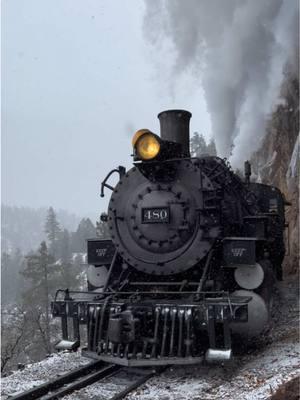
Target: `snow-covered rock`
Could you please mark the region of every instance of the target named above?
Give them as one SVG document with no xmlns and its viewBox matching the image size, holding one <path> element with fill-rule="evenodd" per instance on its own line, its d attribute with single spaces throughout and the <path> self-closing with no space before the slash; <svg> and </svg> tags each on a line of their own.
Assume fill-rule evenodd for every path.
<svg viewBox="0 0 300 400">
<path fill-rule="evenodd" d="M 299 160 L 300 140 L 300 134 L 299 134 L 295 143 L 290 162 L 286 175 L 288 189 L 291 190 L 291 185 L 296 183 L 293 181 L 299 177 Z"/>
</svg>

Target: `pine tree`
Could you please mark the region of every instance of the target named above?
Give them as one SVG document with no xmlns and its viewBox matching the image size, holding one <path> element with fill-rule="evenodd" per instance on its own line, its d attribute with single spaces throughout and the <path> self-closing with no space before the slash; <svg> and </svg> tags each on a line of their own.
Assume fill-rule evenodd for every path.
<svg viewBox="0 0 300 400">
<path fill-rule="evenodd" d="M 203 135 L 196 132 L 194 132 L 190 142 L 190 151 L 192 156 L 195 157 L 202 157 L 205 155 L 216 156 L 217 154 L 214 138 L 212 138 L 208 144 L 207 144 L 205 139 Z"/>
<path fill-rule="evenodd" d="M 216 146 L 214 138 L 212 138 L 207 146 L 207 153 L 211 156 L 217 156 L 217 153 Z"/>
<path fill-rule="evenodd" d="M 98 221 L 96 221 L 96 236 L 102 239 L 109 239 L 110 237 L 109 231 L 107 223 L 108 222 L 104 222 L 100 220 Z"/>
<path fill-rule="evenodd" d="M 49 249 L 50 254 L 54 256 L 55 257 L 57 257 L 58 245 L 58 243 L 57 243 L 59 235 L 61 231 L 59 223 L 57 220 L 56 215 L 53 208 L 51 207 L 50 207 L 46 218 L 45 229 L 50 246 Z"/>
<path fill-rule="evenodd" d="M 66 229 L 64 229 L 59 236 L 60 236 L 59 241 L 59 254 L 61 258 L 62 263 L 70 263 L 71 261 L 71 256 L 70 239 L 70 235 L 68 230 Z"/>
<path fill-rule="evenodd" d="M 56 270 L 52 266 L 54 259 L 48 252 L 46 243 L 43 240 L 37 253 L 26 256 L 27 262 L 25 268 L 21 273 L 26 280 L 30 281 L 31 286 L 24 294 L 24 301 L 29 307 L 32 313 L 37 315 L 36 321 L 44 342 L 45 348 L 47 352 L 51 352 L 50 341 L 50 319 L 49 308 L 50 292 L 56 288 L 58 283 L 55 279 Z"/>
<path fill-rule="evenodd" d="M 20 285 L 21 285 L 19 273 L 21 269 L 23 258 L 22 254 L 20 249 L 16 249 L 13 253 L 9 254 L 5 252 L 2 253 L 1 262 L 1 299 L 3 304 L 16 303 L 20 298 Z"/>
<path fill-rule="evenodd" d="M 73 262 L 72 257 L 71 249 L 70 236 L 68 230 L 64 229 L 60 236 L 61 237 L 59 242 L 60 246 L 60 264 L 59 268 L 60 276 L 60 288 L 78 289 L 80 285 L 80 273 L 81 269 Z"/>
<path fill-rule="evenodd" d="M 96 235 L 96 231 L 95 227 L 89 218 L 83 218 L 80 222 L 78 226 L 77 230 L 74 234 L 72 239 L 72 248 L 73 252 L 86 252 L 86 240 L 90 238 L 94 238 Z"/>
<path fill-rule="evenodd" d="M 199 132 L 194 132 L 194 133 L 190 141 L 190 147 L 191 155 L 194 157 L 201 157 L 202 155 L 207 153 L 207 148 L 205 139 L 203 135 L 198 133 Z"/>
<path fill-rule="evenodd" d="M 24 260 L 24 256 L 19 248 L 18 248 L 14 251 L 13 256 L 13 263 L 14 279 L 14 283 L 13 287 L 15 288 L 14 298 L 17 302 L 21 300 L 22 280 L 21 282 L 20 272 L 22 268 Z"/>
<path fill-rule="evenodd" d="M 11 286 L 12 280 L 11 272 L 12 262 L 10 254 L 3 252 L 1 256 L 1 300 L 2 304 L 7 304 L 11 302 L 12 300 L 12 290 Z"/>
</svg>

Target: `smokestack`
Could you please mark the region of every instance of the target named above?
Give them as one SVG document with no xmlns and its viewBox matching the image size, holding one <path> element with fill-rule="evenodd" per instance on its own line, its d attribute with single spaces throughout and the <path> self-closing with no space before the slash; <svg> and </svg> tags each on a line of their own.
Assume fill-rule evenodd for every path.
<svg viewBox="0 0 300 400">
<path fill-rule="evenodd" d="M 162 112 L 158 114 L 158 118 L 160 122 L 160 135 L 161 139 L 169 141 L 178 143 L 182 145 L 182 152 L 185 157 L 190 157 L 190 153 L 189 146 L 190 142 L 189 127 L 189 122 L 192 115 L 190 112 L 183 110 L 168 110 Z"/>
</svg>

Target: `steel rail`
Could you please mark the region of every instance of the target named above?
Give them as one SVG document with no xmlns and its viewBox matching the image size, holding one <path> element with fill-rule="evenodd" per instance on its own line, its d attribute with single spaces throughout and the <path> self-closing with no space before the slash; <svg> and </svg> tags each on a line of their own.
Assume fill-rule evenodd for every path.
<svg viewBox="0 0 300 400">
<path fill-rule="evenodd" d="M 94 382 L 102 377 L 107 376 L 120 367 L 115 365 L 110 365 L 100 360 L 78 368 L 59 377 L 51 380 L 45 383 L 10 398 L 10 400 L 29 400 L 38 399 L 42 397 L 49 399 L 57 398 L 61 396 L 60 393 L 64 391 L 73 392 L 71 391 L 77 390 Z M 66 385 L 70 385 L 59 391 L 56 390 Z"/>
<path fill-rule="evenodd" d="M 42 397 L 43 400 L 52 400 L 62 398 L 62 397 L 72 393 L 77 390 L 82 389 L 96 382 L 105 378 L 108 378 L 116 374 L 122 367 L 118 365 L 112 364 L 113 365 L 108 365 L 99 371 L 97 371 L 87 376 L 80 379 L 66 387 Z"/>
<path fill-rule="evenodd" d="M 108 399 L 111 400 L 121 400 L 124 398 L 131 392 L 139 387 L 147 381 L 153 377 L 160 374 L 168 368 L 168 366 L 163 366 L 165 367 L 161 367 L 154 370 L 153 369 L 149 372 L 148 373 L 144 371 L 143 372 L 142 376 L 139 378 L 134 382 L 130 384 L 124 389 L 110 398 Z"/>
<path fill-rule="evenodd" d="M 19 394 L 10 398 L 10 400 L 30 400 L 35 399 L 52 400 L 61 398 L 76 391 L 84 388 L 92 384 L 116 375 L 127 368 L 119 365 L 109 364 L 100 360 L 79 368 L 64 375 L 58 378 Z M 142 375 L 122 390 L 114 395 L 108 400 L 120 400 L 126 397 L 131 392 L 136 389 L 154 376 L 160 374 L 169 367 L 165 366 L 154 369 L 152 368 L 149 372 L 142 369 L 138 372 Z M 135 368 L 134 374 L 137 373 Z"/>
</svg>

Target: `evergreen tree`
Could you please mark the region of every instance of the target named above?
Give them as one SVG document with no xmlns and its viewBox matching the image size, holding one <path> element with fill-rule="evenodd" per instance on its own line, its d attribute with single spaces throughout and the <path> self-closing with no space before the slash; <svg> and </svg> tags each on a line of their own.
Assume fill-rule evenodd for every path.
<svg viewBox="0 0 300 400">
<path fill-rule="evenodd" d="M 7 304 L 13 301 L 11 294 L 12 294 L 11 284 L 12 282 L 11 270 L 12 264 L 11 256 L 7 252 L 3 252 L 1 256 L 1 300 L 2 304 Z"/>
<path fill-rule="evenodd" d="M 50 254 L 54 256 L 55 257 L 57 257 L 58 245 L 57 240 L 58 242 L 59 235 L 61 231 L 60 226 L 53 208 L 51 207 L 50 206 L 46 219 L 45 228 L 45 232 L 49 241 L 50 246 L 49 249 Z"/>
<path fill-rule="evenodd" d="M 190 151 L 192 156 L 195 157 L 202 157 L 205 155 L 216 156 L 217 154 L 215 142 L 213 138 L 212 138 L 208 144 L 207 144 L 205 139 L 203 135 L 196 132 L 194 132 L 190 142 Z"/>
<path fill-rule="evenodd" d="M 217 156 L 217 153 L 216 146 L 214 138 L 212 138 L 207 146 L 207 153 L 211 156 Z"/>
<path fill-rule="evenodd" d="M 109 231 L 108 227 L 107 222 L 104 222 L 100 220 L 98 221 L 96 221 L 96 236 L 103 239 L 109 239 L 110 237 Z"/>
<path fill-rule="evenodd" d="M 198 133 L 199 132 L 194 132 L 194 133 L 190 141 L 190 147 L 191 155 L 194 157 L 201 157 L 202 155 L 207 153 L 207 148 L 204 136 L 203 135 Z"/>
<path fill-rule="evenodd" d="M 24 261 L 24 257 L 20 249 L 18 248 L 14 251 L 13 255 L 14 273 L 15 293 L 14 297 L 17 302 L 21 300 L 21 293 L 23 285 L 23 283 L 21 279 L 20 272 L 22 269 Z"/>
<path fill-rule="evenodd" d="M 78 253 L 74 255 L 73 265 L 78 269 L 78 270 L 82 268 L 82 266 L 84 263 L 83 255 L 80 253 Z"/>
<path fill-rule="evenodd" d="M 59 255 L 61 259 L 62 263 L 70 263 L 71 261 L 71 250 L 70 235 L 68 230 L 66 229 L 65 229 L 60 233 L 59 238 Z"/>
<path fill-rule="evenodd" d="M 51 352 L 50 343 L 50 325 L 49 323 L 50 319 L 49 308 L 50 292 L 57 288 L 58 281 L 55 278 L 56 270 L 52 265 L 55 259 L 48 252 L 46 243 L 43 240 L 37 253 L 26 256 L 27 262 L 23 271 L 21 272 L 26 280 L 30 281 L 31 286 L 24 294 L 24 301 L 29 307 L 31 312 L 37 315 L 36 321 L 44 342 L 45 348 L 47 352 Z"/>
<path fill-rule="evenodd" d="M 73 262 L 72 257 L 71 249 L 70 236 L 68 230 L 64 229 L 60 236 L 61 237 L 59 242 L 60 246 L 60 264 L 59 268 L 60 276 L 60 287 L 72 289 L 78 289 L 80 285 L 80 274 L 81 268 L 78 267 L 76 263 Z"/>
<path fill-rule="evenodd" d="M 21 283 L 19 273 L 20 272 L 23 260 L 23 257 L 20 249 L 16 249 L 11 255 L 5 252 L 2 253 L 1 262 L 1 299 L 3 304 L 16 303 L 20 298 L 20 293 Z"/>
<path fill-rule="evenodd" d="M 72 240 L 72 248 L 73 252 L 86 252 L 86 240 L 90 238 L 94 238 L 96 235 L 96 231 L 95 227 L 89 218 L 83 218 L 80 222 L 78 226 L 77 230 L 74 234 Z"/>
</svg>

